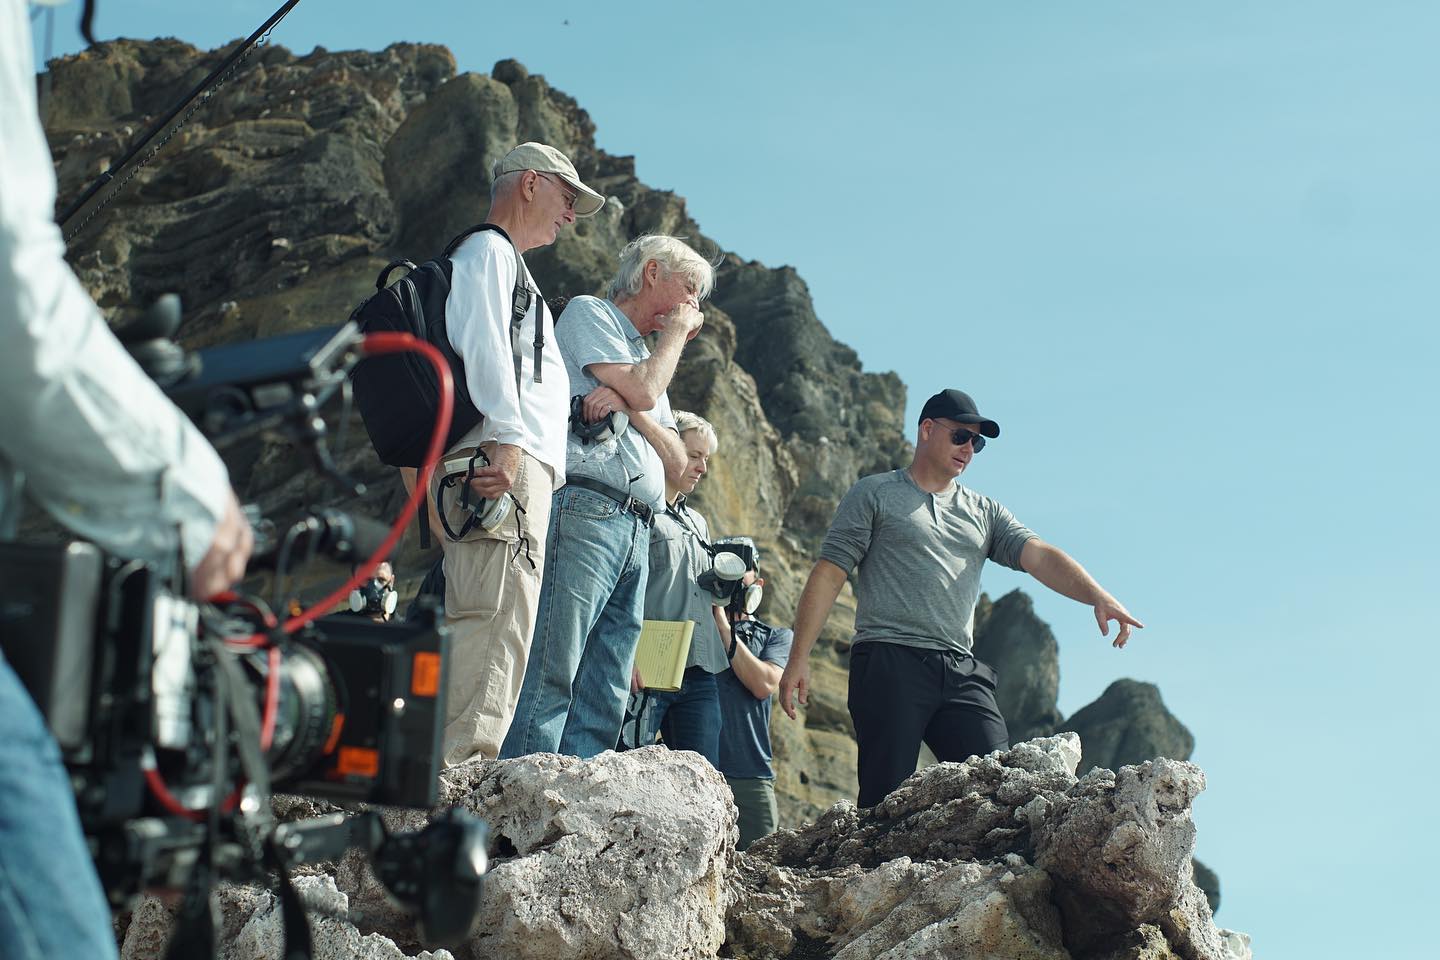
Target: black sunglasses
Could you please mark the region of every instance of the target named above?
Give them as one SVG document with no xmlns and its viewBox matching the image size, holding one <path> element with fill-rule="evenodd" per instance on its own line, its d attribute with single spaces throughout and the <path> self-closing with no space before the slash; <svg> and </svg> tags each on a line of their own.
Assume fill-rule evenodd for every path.
<svg viewBox="0 0 1440 960">
<path fill-rule="evenodd" d="M 967 442 L 972 443 L 972 449 L 974 453 L 978 453 L 985 448 L 986 438 L 980 434 L 963 428 L 956 428 L 951 434 L 951 442 L 957 446 L 964 446 Z"/>
</svg>

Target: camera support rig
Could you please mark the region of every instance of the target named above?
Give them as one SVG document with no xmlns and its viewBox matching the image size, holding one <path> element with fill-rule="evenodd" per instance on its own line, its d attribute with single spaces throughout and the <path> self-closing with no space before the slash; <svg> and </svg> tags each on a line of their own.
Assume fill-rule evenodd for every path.
<svg viewBox="0 0 1440 960">
<path fill-rule="evenodd" d="M 288 529 L 309 539 L 309 553 L 361 561 L 349 580 L 331 595 L 281 623 L 260 600 L 232 597 L 226 610 L 185 599 L 178 587 L 144 564 L 105 558 L 93 545 L 0 544 L 0 605 L 5 651 L 56 732 L 76 788 L 77 804 L 108 896 L 119 906 L 148 888 L 187 889 L 168 954 L 175 958 L 213 955 L 214 934 L 208 895 L 216 879 L 275 883 L 285 921 L 286 960 L 310 956 L 309 928 L 288 871 L 299 863 L 335 859 L 352 845 L 370 852 L 378 878 L 398 903 L 416 913 L 419 936 L 428 947 L 462 940 L 477 913 L 486 857 L 486 827 L 463 809 L 445 811 L 416 833 L 390 834 L 375 812 L 276 824 L 270 802 L 272 781 L 302 793 L 353 803 L 400 804 L 424 809 L 435 805 L 448 637 L 433 614 L 416 626 L 385 625 L 341 617 L 320 618 L 392 549 L 420 505 L 414 495 L 392 527 L 321 509 Z M 321 407 L 346 386 L 346 373 L 368 352 L 418 349 L 436 366 L 446 401 L 452 390 L 448 368 L 433 347 L 406 337 L 364 338 L 349 324 L 186 354 L 171 338 L 180 319 L 178 299 L 168 298 L 124 334 L 138 360 L 222 452 L 242 439 L 278 432 L 305 448 L 320 471 L 355 492 L 329 456 Z M 449 407 L 444 402 L 431 445 L 434 461 L 448 429 Z M 274 553 L 265 524 L 257 524 L 257 559 Z"/>
</svg>

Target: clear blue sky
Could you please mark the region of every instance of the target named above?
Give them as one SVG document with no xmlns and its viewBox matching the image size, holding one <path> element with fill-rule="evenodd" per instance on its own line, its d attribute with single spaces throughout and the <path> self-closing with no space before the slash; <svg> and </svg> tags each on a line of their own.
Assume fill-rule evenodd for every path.
<svg viewBox="0 0 1440 960">
<path fill-rule="evenodd" d="M 796 266 L 811 287 L 821 319 L 874 370 L 894 369 L 911 389 L 910 420 L 934 388 L 962 386 L 1005 428 L 964 478 L 1082 561 L 1149 626 L 1121 653 L 1101 642 L 1088 611 L 999 568 L 986 574 L 992 594 L 1026 585 L 1062 642 L 1062 710 L 1073 712 L 1122 675 L 1154 682 L 1195 736 L 1210 788 L 1196 803 L 1200 855 L 1223 877 L 1222 924 L 1252 933 L 1260 960 L 1433 956 L 1436 767 L 1426 744 L 1440 662 L 1431 592 L 1437 579 L 1434 439 L 1440 225 L 1440 6 L 1426 2 L 1295 0 L 804 3 L 436 2 L 409 4 L 304 0 L 274 37 L 294 50 L 380 48 L 397 39 L 448 43 L 464 71 L 513 56 L 577 99 L 595 120 L 602 148 L 635 157 L 642 180 L 683 194 L 706 233 L 743 257 Z M 100 37 L 174 35 L 208 49 L 252 31 L 279 1 L 100 0 Z M 61 12 L 56 52 L 76 49 L 75 3 Z"/>
</svg>

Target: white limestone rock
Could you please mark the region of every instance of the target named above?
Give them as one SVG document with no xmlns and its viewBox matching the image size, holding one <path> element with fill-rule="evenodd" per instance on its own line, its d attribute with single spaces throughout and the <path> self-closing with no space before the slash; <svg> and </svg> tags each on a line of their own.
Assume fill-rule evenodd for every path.
<svg viewBox="0 0 1440 960">
<path fill-rule="evenodd" d="M 543 754 L 502 761 L 472 761 L 445 772 L 441 784 L 441 805 L 460 805 L 484 819 L 490 827 L 492 859 L 485 881 L 480 913 L 468 944 L 456 951 L 459 957 L 561 960 L 568 958 L 710 958 L 722 945 L 730 891 L 726 881 L 735 853 L 736 813 L 726 781 L 698 754 L 655 747 L 621 753 L 607 752 L 591 760 Z M 387 903 L 382 888 L 354 853 L 341 864 L 337 876 L 363 926 L 389 935 L 403 946 L 414 943 L 410 920 Z M 416 829 L 426 817 L 414 811 L 391 811 L 385 816 L 392 829 Z"/>
<path fill-rule="evenodd" d="M 336 888 L 333 878 L 323 875 L 297 877 L 293 883 L 306 908 L 309 919 L 315 960 L 455 960 L 449 951 L 441 950 L 410 955 L 400 949 L 391 939 L 375 933 L 363 934 L 346 918 L 348 898 Z M 279 960 L 282 956 L 283 924 L 280 901 L 267 891 L 263 893 L 261 903 L 233 940 L 222 948 L 222 960 Z"/>
<path fill-rule="evenodd" d="M 1195 829 L 1190 813 L 1191 801 L 1205 788 L 1204 773 L 1192 763 L 1159 759 L 1113 773 L 1099 768 L 1090 772 L 1062 797 L 1053 799 L 1051 811 L 1034 827 L 1035 864 L 1049 872 L 1056 882 L 1056 900 L 1065 918 L 1067 943 L 1075 950 L 1106 942 L 1146 924 L 1158 925 L 1173 950 L 1190 960 L 1227 960 L 1203 893 L 1194 885 L 1192 863 Z"/>
<path fill-rule="evenodd" d="M 748 899 L 732 909 L 727 947 L 734 957 L 756 960 L 778 960 L 808 947 L 838 960 L 966 957 L 971 956 L 1012 960 L 1070 960 L 1063 946 L 1059 914 L 1050 902 L 1049 876 L 1015 856 L 998 863 L 917 863 L 903 857 L 868 871 L 854 865 L 818 874 L 773 867 L 762 895 Z"/>
</svg>

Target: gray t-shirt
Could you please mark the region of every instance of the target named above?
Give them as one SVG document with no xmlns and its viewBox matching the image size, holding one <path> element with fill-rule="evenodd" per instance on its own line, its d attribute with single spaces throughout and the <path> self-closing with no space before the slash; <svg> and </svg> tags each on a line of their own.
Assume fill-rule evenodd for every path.
<svg viewBox="0 0 1440 960">
<path fill-rule="evenodd" d="M 920 648 L 970 652 L 973 644 L 973 613 L 979 593 L 981 569 L 986 558 L 1019 571 L 1022 547 L 1036 536 L 995 500 L 956 484 L 936 495 L 919 489 L 906 469 L 861 478 L 842 499 L 821 550 L 821 557 L 848 572 L 859 566 L 855 642 L 884 641 Z"/>
<path fill-rule="evenodd" d="M 730 666 L 715 620 L 710 595 L 698 586 L 697 578 L 711 566 L 710 556 L 699 541 L 708 539 L 708 524 L 702 515 L 686 507 L 683 496 L 678 498 L 675 506 L 665 508 L 656 514 L 650 537 L 648 561 L 649 565 L 643 618 L 657 620 L 692 620 L 696 622 L 686 666 L 699 666 L 712 675 L 725 670 Z"/>
<path fill-rule="evenodd" d="M 625 315 L 611 301 L 590 296 L 578 296 L 570 300 L 556 323 L 556 339 L 570 379 L 571 394 L 585 396 L 602 383 L 585 369 L 592 363 L 635 364 L 650 357 L 644 338 Z M 630 426 L 621 436 L 602 443 L 583 444 L 573 431 L 567 431 L 566 472 L 568 476 L 584 476 L 603 482 L 650 505 L 657 512 L 662 509 L 665 486 L 663 465 L 657 452 L 636 428 Z M 649 415 L 662 425 L 675 430 L 675 422 L 667 395 L 663 393 Z"/>
<path fill-rule="evenodd" d="M 773 779 L 770 732 L 771 696 L 758 700 L 735 674 L 733 668 L 716 676 L 721 715 L 718 770 L 727 777 Z M 737 643 L 743 643 L 759 660 L 775 664 L 783 668 L 787 665 L 793 641 L 793 632 L 787 628 L 775 628 L 754 619 L 731 625 Z"/>
</svg>

